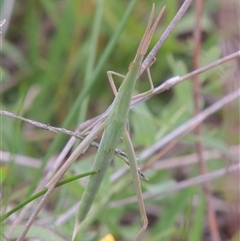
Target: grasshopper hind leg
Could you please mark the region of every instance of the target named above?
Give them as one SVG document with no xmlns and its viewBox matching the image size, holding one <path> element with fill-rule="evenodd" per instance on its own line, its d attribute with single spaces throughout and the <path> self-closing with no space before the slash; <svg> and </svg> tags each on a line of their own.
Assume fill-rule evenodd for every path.
<svg viewBox="0 0 240 241">
<path fill-rule="evenodd" d="M 123 139 L 126 150 L 126 152 L 128 156 L 130 168 L 130 170 L 134 187 L 138 201 L 139 208 L 141 216 L 142 226 L 140 230 L 134 239 L 134 241 L 139 241 L 141 238 L 148 225 L 148 219 L 146 213 L 145 206 L 142 194 L 141 186 L 141 182 L 139 176 L 139 169 L 137 163 L 133 145 L 131 141 L 131 139 L 128 132 L 126 128 L 125 128 L 123 132 Z"/>
</svg>

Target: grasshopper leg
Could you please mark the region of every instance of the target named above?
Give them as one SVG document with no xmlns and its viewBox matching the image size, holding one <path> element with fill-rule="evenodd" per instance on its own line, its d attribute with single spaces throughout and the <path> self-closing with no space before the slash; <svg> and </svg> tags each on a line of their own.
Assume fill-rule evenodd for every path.
<svg viewBox="0 0 240 241">
<path fill-rule="evenodd" d="M 125 128 L 123 132 L 123 139 L 126 150 L 126 152 L 128 156 L 131 174 L 133 182 L 137 197 L 138 201 L 139 209 L 141 214 L 142 226 L 141 230 L 138 233 L 134 240 L 134 241 L 138 241 L 139 239 L 142 235 L 145 229 L 147 228 L 148 224 L 148 219 L 146 213 L 144 202 L 142 194 L 141 185 L 140 179 L 138 174 L 139 172 L 138 166 L 137 165 L 136 158 L 132 142 L 128 132 L 126 128 Z"/>
<path fill-rule="evenodd" d="M 122 77 L 124 80 L 125 76 L 116 72 L 112 71 L 107 71 L 108 79 L 113 92 L 116 97 L 118 93 L 118 92 L 112 76 L 115 75 L 119 77 Z"/>
<path fill-rule="evenodd" d="M 150 68 L 155 61 L 157 59 L 154 59 L 150 64 L 150 66 L 146 69 L 148 77 L 148 78 L 150 85 L 150 90 L 147 91 L 137 95 L 133 96 L 132 99 L 135 100 L 139 98 L 141 98 L 153 92 L 154 88 L 153 82 L 151 77 Z M 108 79 L 113 92 L 116 97 L 118 93 L 118 92 L 112 76 L 115 75 L 119 77 L 125 78 L 125 76 L 116 72 L 112 71 L 107 71 Z"/>
<path fill-rule="evenodd" d="M 150 68 L 154 63 L 156 60 L 156 58 L 153 59 L 153 60 L 147 68 L 147 70 L 146 68 L 148 78 L 150 85 L 150 90 L 147 91 L 137 95 L 133 96 L 133 98 L 131 99 L 135 100 L 139 98 L 141 98 L 153 92 L 154 91 L 154 87 L 151 75 Z"/>
</svg>

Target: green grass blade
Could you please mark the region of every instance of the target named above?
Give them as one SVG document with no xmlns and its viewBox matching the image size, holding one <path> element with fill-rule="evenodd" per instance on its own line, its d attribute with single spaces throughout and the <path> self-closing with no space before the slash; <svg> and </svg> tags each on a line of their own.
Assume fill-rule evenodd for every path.
<svg viewBox="0 0 240 241">
<path fill-rule="evenodd" d="M 0 217 L 0 222 L 4 221 L 5 220 L 11 215 L 22 208 L 23 207 L 34 200 L 43 195 L 47 192 L 47 188 L 45 188 L 39 192 L 28 198 L 24 201 L 19 204 L 11 210 L 5 214 Z M 57 187 L 59 187 L 63 185 L 71 182 L 81 178 L 84 177 L 98 173 L 95 171 L 91 171 L 86 173 L 73 176 L 74 177 L 67 178 L 59 182 L 56 186 Z"/>
</svg>

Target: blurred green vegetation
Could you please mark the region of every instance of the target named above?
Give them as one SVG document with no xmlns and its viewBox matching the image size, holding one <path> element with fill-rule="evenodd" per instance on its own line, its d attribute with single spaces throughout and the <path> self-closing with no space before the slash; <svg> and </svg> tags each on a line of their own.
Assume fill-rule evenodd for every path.
<svg viewBox="0 0 240 241">
<path fill-rule="evenodd" d="M 124 74 L 133 58 L 146 26 L 153 1 L 117 1 L 41 0 L 37 1 L 24 0 L 15 2 L 8 30 L 2 45 L 1 108 L 33 120 L 74 130 L 78 124 L 105 111 L 112 101 L 114 97 L 107 79 L 106 70 L 112 70 Z M 1 150 L 41 159 L 43 164 L 42 168 L 38 169 L 23 167 L 12 164 L 2 168 L 2 174 L 6 173 L 3 190 L 5 194 L 4 204 L 17 201 L 30 195 L 35 186 L 41 181 L 42 171 L 51 156 L 59 153 L 68 140 L 67 136 L 53 134 L 13 119 L 2 116 L 2 134 Z M 162 197 L 147 200 L 146 205 L 150 223 L 143 240 L 195 240 L 203 240 L 205 202 L 201 188 L 195 187 Z M 130 115 L 130 127 L 134 145 L 137 151 L 143 150 L 188 119 L 193 115 L 192 82 L 187 81 L 135 108 Z M 140 228 L 139 210 L 136 204 L 114 208 L 109 204 L 114 200 L 121 200 L 134 194 L 129 175 L 113 184 L 109 182 L 110 174 L 126 164 L 117 160 L 111 168 L 87 222 L 80 232 L 78 240 L 99 240 L 107 233 L 113 233 L 117 240 L 131 240 Z M 192 70 L 194 41 L 192 35 L 195 24 L 195 10 L 192 6 L 157 55 L 157 62 L 150 68 L 155 87 L 172 76 L 183 75 Z M 54 223 L 55 218 L 64 213 L 80 200 L 84 188 L 77 181 L 55 191 L 49 201 L 48 207 L 42 211 L 39 218 L 50 217 L 55 235 L 59 233 L 70 238 L 75 219 L 74 215 L 64 224 L 57 226 Z M 201 66 L 220 58 L 220 51 L 218 47 L 219 37 L 214 19 L 217 3 L 213 1 L 205 1 L 203 20 L 203 39 L 201 57 Z M 145 173 L 151 181 L 142 183 L 143 191 L 159 192 L 166 189 L 175 183 L 174 172 L 167 170 L 155 171 L 151 169 Z M 169 1 L 164 0 L 156 2 L 156 13 L 166 4 L 166 9 L 151 43 L 151 49 L 175 15 L 180 6 L 180 1 Z M 204 73 L 200 77 L 203 84 L 203 94 L 221 97 L 221 73 L 227 69 L 221 67 Z M 220 149 L 224 147 L 222 133 L 218 122 L 205 127 L 204 140 L 207 147 Z M 77 162 L 71 169 L 72 174 L 90 171 L 95 149 L 84 156 L 84 162 Z M 183 146 L 172 154 L 179 155 L 194 151 L 193 144 L 196 140 L 192 133 L 179 142 Z M 136 92 L 142 92 L 150 87 L 145 73 L 138 84 Z M 188 169 L 188 176 L 198 175 L 197 165 Z M 46 238 L 50 235 L 34 227 L 31 232 L 40 233 Z M 199 208 L 193 209 L 193 199 L 197 196 Z M 225 166 L 220 160 L 211 170 Z M 53 240 L 66 240 L 60 235 Z M 116 79 L 117 85 L 121 83 L 121 79 Z M 157 215 L 152 211 L 157 209 Z M 92 225 L 91 230 L 88 225 Z"/>
</svg>

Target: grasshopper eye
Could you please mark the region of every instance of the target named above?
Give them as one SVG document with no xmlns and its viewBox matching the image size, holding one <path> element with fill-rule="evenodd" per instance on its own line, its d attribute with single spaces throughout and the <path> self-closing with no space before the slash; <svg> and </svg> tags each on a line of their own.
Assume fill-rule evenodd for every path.
<svg viewBox="0 0 240 241">
<path fill-rule="evenodd" d="M 128 69 L 129 71 L 132 67 L 134 63 L 134 61 L 132 61 L 129 65 Z"/>
</svg>

